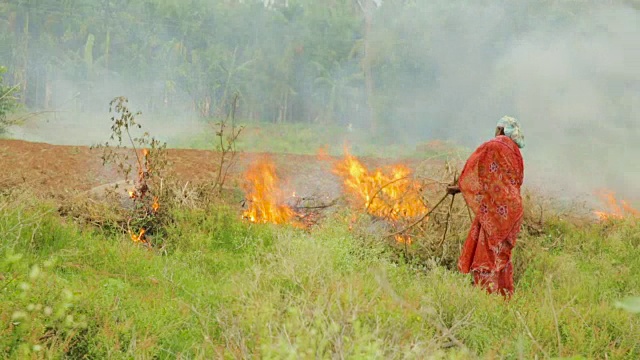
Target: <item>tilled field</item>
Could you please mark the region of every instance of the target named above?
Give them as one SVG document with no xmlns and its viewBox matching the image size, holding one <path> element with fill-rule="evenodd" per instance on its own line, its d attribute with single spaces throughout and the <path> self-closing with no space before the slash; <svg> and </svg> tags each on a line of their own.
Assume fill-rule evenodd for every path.
<svg viewBox="0 0 640 360">
<path fill-rule="evenodd" d="M 35 193 L 46 196 L 63 196 L 89 190 L 99 186 L 123 180 L 113 166 L 102 164 L 102 150 L 83 146 L 70 146 L 54 145 L 16 140 L 0 140 L 0 189 L 18 186 L 25 186 Z M 336 158 L 321 157 L 308 155 L 248 153 L 240 153 L 231 171 L 227 184 L 231 186 L 241 186 L 243 182 L 243 173 L 248 165 L 264 156 L 270 156 L 275 163 L 284 191 L 294 191 L 300 195 L 330 196 L 339 190 L 339 180 L 332 173 L 332 163 Z M 168 149 L 169 168 L 182 183 L 196 184 L 214 180 L 218 157 L 212 150 Z M 367 158 L 361 160 L 366 166 L 373 167 L 388 165 L 389 160 Z M 409 166 L 418 166 L 415 162 Z"/>
</svg>

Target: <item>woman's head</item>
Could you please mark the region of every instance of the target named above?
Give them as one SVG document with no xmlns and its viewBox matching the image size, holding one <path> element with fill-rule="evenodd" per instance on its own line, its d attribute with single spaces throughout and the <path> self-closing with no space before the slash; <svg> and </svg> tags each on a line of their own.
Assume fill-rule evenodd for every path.
<svg viewBox="0 0 640 360">
<path fill-rule="evenodd" d="M 517 144 L 519 148 L 524 148 L 525 144 L 525 139 L 518 122 L 514 117 L 504 116 L 498 121 L 496 131 L 496 136 L 500 135 L 504 135 L 510 138 Z"/>
</svg>

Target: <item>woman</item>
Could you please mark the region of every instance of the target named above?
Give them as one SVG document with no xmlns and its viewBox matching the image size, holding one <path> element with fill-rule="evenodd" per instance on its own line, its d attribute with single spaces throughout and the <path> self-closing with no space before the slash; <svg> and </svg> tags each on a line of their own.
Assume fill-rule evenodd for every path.
<svg viewBox="0 0 640 360">
<path fill-rule="evenodd" d="M 522 224 L 523 212 L 522 200 L 520 190 L 523 180 L 524 170 L 522 155 L 519 149 L 524 147 L 524 137 L 515 118 L 504 116 L 497 124 L 496 137 L 480 146 L 468 159 L 459 179 L 458 186 L 449 186 L 446 191 L 450 194 L 462 193 L 467 203 L 474 213 L 475 217 L 458 262 L 458 269 L 463 273 L 473 272 L 474 284 L 484 288 L 490 293 L 499 293 L 506 297 L 510 296 L 514 291 L 513 280 L 513 268 L 511 260 L 511 252 L 514 246 Z"/>
</svg>

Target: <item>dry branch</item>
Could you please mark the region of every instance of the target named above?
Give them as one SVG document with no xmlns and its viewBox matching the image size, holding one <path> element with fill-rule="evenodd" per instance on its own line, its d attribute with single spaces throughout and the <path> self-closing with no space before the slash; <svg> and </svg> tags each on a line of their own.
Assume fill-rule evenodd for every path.
<svg viewBox="0 0 640 360">
<path fill-rule="evenodd" d="M 432 209 L 425 214 L 413 223 L 400 230 L 390 234 L 386 235 L 388 237 L 393 237 L 401 234 L 420 223 L 438 208 L 440 204 L 444 201 L 449 194 L 445 194 Z"/>
</svg>

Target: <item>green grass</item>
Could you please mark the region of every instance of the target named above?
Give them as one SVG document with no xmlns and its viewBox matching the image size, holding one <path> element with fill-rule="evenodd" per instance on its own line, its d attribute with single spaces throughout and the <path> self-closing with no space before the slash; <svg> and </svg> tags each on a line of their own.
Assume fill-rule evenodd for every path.
<svg viewBox="0 0 640 360">
<path fill-rule="evenodd" d="M 302 123 L 293 123 L 245 122 L 239 121 L 238 125 L 246 126 L 236 143 L 239 151 L 299 154 L 314 155 L 322 147 L 331 155 L 342 156 L 346 144 L 353 155 L 386 158 L 410 158 L 423 159 L 431 157 L 442 157 L 469 153 L 469 149 L 464 149 L 450 142 L 417 142 L 404 137 L 391 130 L 374 135 L 367 130 L 355 128 L 350 132 L 346 126 Z M 18 138 L 30 141 L 41 141 L 53 144 L 78 145 L 92 145 L 109 141 L 110 127 L 109 114 L 70 112 L 35 114 L 22 113 L 13 115 L 19 126 L 10 133 L 0 133 L 0 138 Z M 177 114 L 143 114 L 135 119 L 142 125 L 142 129 L 132 129 L 133 136 L 140 136 L 146 131 L 172 148 L 201 149 L 217 149 L 219 140 L 216 136 L 216 119 L 204 120 Z M 52 131 L 61 127 L 68 131 L 64 134 Z"/>
<path fill-rule="evenodd" d="M 284 226 L 260 226 L 243 223 L 235 210 L 223 206 L 175 212 L 175 222 L 169 229 L 164 250 L 150 250 L 132 243 L 126 236 L 113 236 L 92 228 L 83 228 L 58 215 L 54 206 L 37 200 L 0 198 L 0 298 L 0 357 L 11 359 L 40 358 L 208 358 L 247 358 L 287 359 L 344 357 L 358 359 L 381 358 L 492 358 L 525 359 L 556 357 L 598 359 L 640 359 L 640 316 L 615 307 L 616 301 L 640 294 L 640 226 L 632 221 L 579 228 L 563 222 L 550 225 L 546 235 L 533 237 L 523 234 L 515 250 L 517 291 L 510 303 L 470 286 L 470 277 L 436 266 L 427 271 L 394 261 L 388 246 L 380 239 L 354 237 L 343 217 L 337 215 L 308 232 Z"/>
<path fill-rule="evenodd" d="M 349 147 L 351 153 L 358 156 L 369 156 L 387 158 L 423 158 L 433 156 L 441 156 L 445 153 L 450 156 L 454 154 L 467 151 L 449 143 L 441 143 L 441 147 L 429 148 L 426 144 L 409 146 L 401 139 L 395 139 L 388 134 L 376 137 L 372 136 L 366 131 L 360 130 L 348 131 L 347 128 L 333 125 L 303 124 L 293 124 L 249 123 L 241 134 L 237 142 L 238 149 L 242 151 L 300 154 L 316 154 L 320 148 L 325 148 L 330 155 L 343 156 L 345 144 Z M 177 148 L 206 149 L 214 149 L 217 144 L 213 128 L 198 135 L 176 136 L 167 140 L 169 146 Z"/>
</svg>

